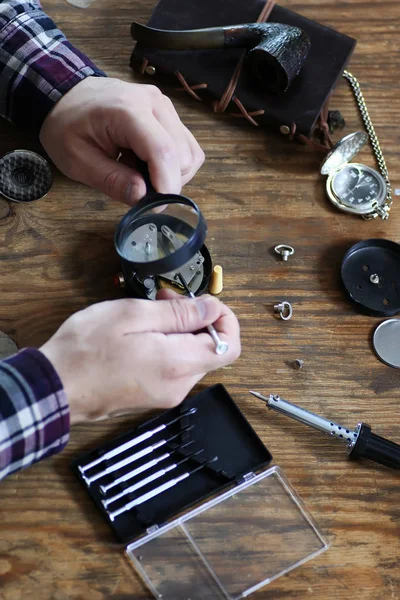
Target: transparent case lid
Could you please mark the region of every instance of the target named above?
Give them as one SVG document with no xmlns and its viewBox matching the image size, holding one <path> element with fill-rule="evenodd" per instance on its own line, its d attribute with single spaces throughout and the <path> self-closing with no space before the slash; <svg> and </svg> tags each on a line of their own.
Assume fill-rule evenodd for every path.
<svg viewBox="0 0 400 600">
<path fill-rule="evenodd" d="M 243 483 L 162 527 L 150 532 L 144 537 L 128 546 L 127 553 L 140 575 L 156 598 L 167 600 L 231 600 L 243 598 L 327 549 L 328 545 L 320 533 L 279 467 L 274 467 L 256 476 L 251 473 Z"/>
</svg>

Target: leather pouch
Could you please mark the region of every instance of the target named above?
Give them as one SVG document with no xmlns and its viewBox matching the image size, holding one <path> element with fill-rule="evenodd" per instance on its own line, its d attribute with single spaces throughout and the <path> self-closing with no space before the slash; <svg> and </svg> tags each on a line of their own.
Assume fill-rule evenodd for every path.
<svg viewBox="0 0 400 600">
<path fill-rule="evenodd" d="M 183 30 L 261 22 L 281 23 L 298 27 L 308 34 L 311 43 L 309 52 L 300 72 L 285 92 L 271 93 L 257 85 L 252 74 L 243 64 L 244 50 L 236 48 L 205 50 L 163 50 L 137 43 L 131 55 L 131 67 L 137 72 L 146 75 L 156 83 L 172 85 L 181 91 L 189 94 L 197 101 L 208 103 L 215 112 L 225 112 L 236 118 L 244 118 L 255 126 L 265 126 L 300 139 L 306 142 L 316 136 L 325 147 L 332 145 L 327 124 L 329 100 L 333 90 L 337 84 L 356 44 L 354 39 L 267 0 L 182 0 L 159 0 L 148 24 L 152 28 L 167 30 Z"/>
</svg>

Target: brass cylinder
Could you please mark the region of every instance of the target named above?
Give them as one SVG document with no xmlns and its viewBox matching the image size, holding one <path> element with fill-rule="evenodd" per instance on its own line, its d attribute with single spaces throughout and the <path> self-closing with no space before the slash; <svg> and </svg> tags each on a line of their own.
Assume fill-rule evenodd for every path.
<svg viewBox="0 0 400 600">
<path fill-rule="evenodd" d="M 209 287 L 209 292 L 213 295 L 217 295 L 221 293 L 223 289 L 223 271 L 222 266 L 216 265 L 212 272 L 211 279 Z"/>
</svg>

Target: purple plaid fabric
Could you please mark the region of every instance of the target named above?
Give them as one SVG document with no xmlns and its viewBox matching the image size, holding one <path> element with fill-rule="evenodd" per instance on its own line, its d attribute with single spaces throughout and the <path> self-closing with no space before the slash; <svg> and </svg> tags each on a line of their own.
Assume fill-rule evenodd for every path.
<svg viewBox="0 0 400 600">
<path fill-rule="evenodd" d="M 0 0 L 0 115 L 22 127 L 29 128 L 39 131 L 45 118 L 55 103 L 75 85 L 88 76 L 106 76 L 85 55 L 71 45 L 54 23 L 42 10 L 37 0 Z"/>
<path fill-rule="evenodd" d="M 52 365 L 39 350 L 28 348 L 5 360 L 0 362 L 0 479 L 16 471 L 42 459 L 60 452 L 68 442 L 70 425 L 69 410 L 62 384 Z"/>
</svg>

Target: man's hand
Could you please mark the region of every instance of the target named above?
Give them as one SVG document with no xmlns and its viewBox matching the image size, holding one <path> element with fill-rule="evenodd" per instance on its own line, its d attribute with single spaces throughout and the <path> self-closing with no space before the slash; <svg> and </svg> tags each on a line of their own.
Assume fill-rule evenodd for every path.
<svg viewBox="0 0 400 600">
<path fill-rule="evenodd" d="M 156 86 L 127 83 L 117 79 L 88 77 L 74 87 L 58 101 L 43 123 L 40 133 L 40 141 L 55 165 L 68 177 L 90 186 L 119 201 L 132 206 L 145 195 L 146 189 L 144 180 L 137 170 L 117 161 L 120 152 L 129 149 L 143 161 L 148 163 L 151 181 L 157 192 L 179 194 L 183 185 L 193 177 L 204 161 L 204 154 L 191 132 L 183 125 L 170 100 Z"/>
<path fill-rule="evenodd" d="M 40 348 L 56 369 L 64 386 L 70 407 L 71 423 L 97 419 L 121 413 L 157 408 L 168 408 L 178 405 L 198 381 L 208 372 L 232 363 L 240 355 L 240 338 L 238 321 L 232 311 L 217 299 L 210 296 L 204 296 L 194 299 L 172 296 L 171 292 L 162 291 L 161 296 L 168 299 L 155 301 L 126 299 L 99 303 L 75 314 L 66 321 L 51 339 Z M 220 356 L 215 353 L 215 345 L 210 335 L 202 330 L 212 322 L 215 326 L 221 338 L 229 344 L 228 352 Z"/>
</svg>

